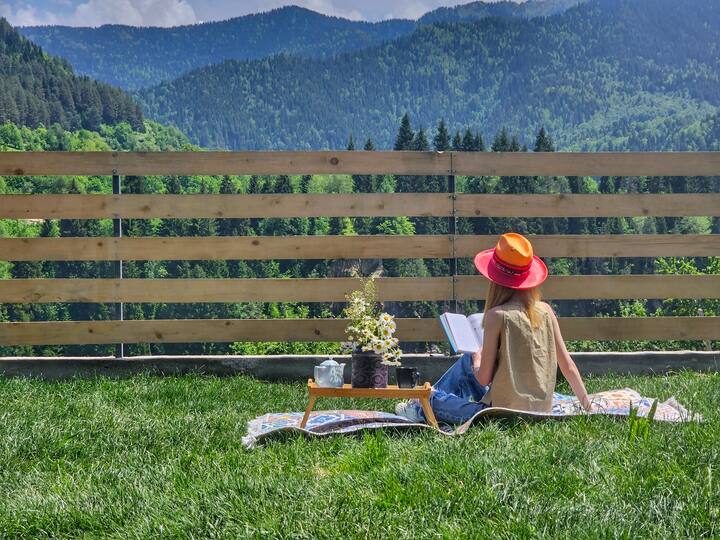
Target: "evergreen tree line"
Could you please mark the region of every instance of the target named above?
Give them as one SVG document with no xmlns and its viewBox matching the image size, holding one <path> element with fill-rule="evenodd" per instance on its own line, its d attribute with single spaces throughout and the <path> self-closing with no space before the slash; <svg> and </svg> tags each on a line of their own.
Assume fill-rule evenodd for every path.
<svg viewBox="0 0 720 540">
<path fill-rule="evenodd" d="M 448 218 L 399 217 L 356 218 L 344 217 L 220 219 L 122 219 L 123 234 L 130 237 L 175 236 L 398 235 L 449 234 Z M 244 177 L 220 176 L 123 177 L 123 193 L 245 193 L 386 192 L 448 192 L 447 177 L 430 175 L 276 176 L 251 176 Z M 718 178 L 692 177 L 498 177 L 472 176 L 458 178 L 457 191 L 473 193 L 657 193 L 718 192 Z M 496 235 L 510 230 L 530 234 L 720 233 L 718 218 L 538 218 L 529 216 L 513 218 L 459 218 L 457 234 Z M 347 276 L 350 266 L 359 260 L 175 261 L 127 261 L 124 267 L 125 278 L 254 278 Z M 231 303 L 125 304 L 125 319 L 330 317 L 340 315 L 341 303 Z M 407 113 L 398 127 L 394 148 L 399 151 L 451 150 L 477 152 L 554 152 L 554 140 L 544 128 L 539 129 L 530 147 L 503 128 L 487 144 L 481 132 L 467 128 L 452 134 L 441 119 L 433 133 L 413 127 Z M 337 351 L 337 344 L 207 344 L 177 344 L 127 345 L 127 353 L 187 354 Z M 105 304 L 7 304 L 0 307 L 1 320 L 95 320 L 115 318 L 114 306 Z M 114 277 L 114 264 L 106 262 L 17 262 L 0 267 L 8 278 L 85 278 Z M 674 263 L 658 268 L 658 261 L 646 258 L 580 259 L 546 259 L 553 274 L 603 274 L 668 272 Z M 111 220 L 62 220 L 30 224 L 7 220 L 1 222 L 3 236 L 112 236 Z M 6 177 L 0 185 L 1 192 L 63 192 L 67 193 L 110 192 L 109 178 L 40 178 Z M 382 267 L 383 276 L 449 276 L 450 259 L 387 259 L 361 261 L 364 274 Z M 652 313 L 663 306 L 660 302 L 634 303 L 611 301 L 567 301 L 555 303 L 561 315 L 588 316 L 602 314 Z M 14 137 L 14 144 L 40 149 L 61 139 L 74 148 L 80 144 L 77 135 L 50 130 L 13 130 L 7 125 L 0 129 L 0 147 L 4 137 Z M 385 308 L 399 317 L 434 317 L 453 307 L 448 302 L 387 302 Z M 6 347 L 1 354 L 110 354 L 113 346 Z M 154 141 L 138 142 L 140 135 L 120 126 L 87 143 L 114 147 L 132 140 L 135 148 L 157 148 Z M 165 144 L 174 136 L 149 123 L 146 130 Z M 693 271 L 713 271 L 713 260 L 691 259 Z M 351 135 L 346 149 L 373 152 L 376 146 L 370 138 L 358 150 Z M 459 259 L 459 274 L 476 274 L 470 260 Z M 461 302 L 461 309 L 470 312 L 481 309 L 481 302 Z M 426 350 L 428 344 L 404 344 L 405 351 Z M 696 301 L 680 303 L 689 315 Z M 705 301 L 706 314 L 711 315 L 716 307 Z"/>
<path fill-rule="evenodd" d="M 75 75 L 71 66 L 64 60 L 48 56 L 41 48 L 20 35 L 4 18 L 0 18 L 0 123 L 6 122 L 31 127 L 58 125 L 65 129 L 75 130 L 82 128 L 97 131 L 102 124 L 114 125 L 126 121 L 136 130 L 143 130 L 143 115 L 139 105 L 126 93 L 107 84 L 97 82 L 87 77 L 79 77 Z"/>
</svg>

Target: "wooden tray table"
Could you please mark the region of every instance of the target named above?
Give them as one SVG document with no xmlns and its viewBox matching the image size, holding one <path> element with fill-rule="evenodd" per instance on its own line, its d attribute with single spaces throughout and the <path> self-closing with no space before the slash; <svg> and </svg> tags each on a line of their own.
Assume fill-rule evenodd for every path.
<svg viewBox="0 0 720 540">
<path fill-rule="evenodd" d="M 385 399 L 418 399 L 422 406 L 426 418 L 429 424 L 437 428 L 438 424 L 430 405 L 429 400 L 432 388 L 429 382 L 413 388 L 400 388 L 395 385 L 389 385 L 385 388 L 355 388 L 348 384 L 344 384 L 343 387 L 320 387 L 310 378 L 308 382 L 309 402 L 300 426 L 303 429 L 306 425 L 310 414 L 318 397 L 362 398 Z"/>
</svg>

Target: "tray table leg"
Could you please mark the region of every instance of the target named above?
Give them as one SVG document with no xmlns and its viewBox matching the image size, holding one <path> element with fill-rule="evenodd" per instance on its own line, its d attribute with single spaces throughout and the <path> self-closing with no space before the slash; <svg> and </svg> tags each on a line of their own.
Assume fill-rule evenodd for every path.
<svg viewBox="0 0 720 540">
<path fill-rule="evenodd" d="M 420 398 L 420 402 L 422 406 L 424 414 L 429 424 L 436 428 L 439 427 L 429 402 L 428 398 Z"/>
<path fill-rule="evenodd" d="M 309 400 L 308 406 L 307 407 L 303 418 L 300 425 L 301 428 L 305 428 L 306 425 L 309 418 L 309 416 L 314 406 L 316 400 L 316 396 L 310 395 Z"/>
</svg>

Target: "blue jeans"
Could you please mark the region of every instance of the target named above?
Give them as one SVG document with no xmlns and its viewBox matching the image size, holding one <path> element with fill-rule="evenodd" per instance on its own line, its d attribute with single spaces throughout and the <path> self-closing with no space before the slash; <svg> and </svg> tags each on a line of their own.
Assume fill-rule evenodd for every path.
<svg viewBox="0 0 720 540">
<path fill-rule="evenodd" d="M 483 386 L 479 383 L 472 370 L 472 355 L 465 352 L 443 375 L 433 386 L 433 390 L 430 400 L 430 404 L 434 414 L 439 422 L 454 424 L 463 423 L 488 406 L 479 401 L 488 390 L 489 386 Z M 425 418 L 419 403 L 416 404 L 420 417 Z"/>
</svg>

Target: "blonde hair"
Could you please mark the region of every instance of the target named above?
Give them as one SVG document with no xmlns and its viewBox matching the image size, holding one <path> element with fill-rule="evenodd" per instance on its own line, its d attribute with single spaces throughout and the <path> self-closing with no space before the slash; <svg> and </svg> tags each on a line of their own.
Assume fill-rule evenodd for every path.
<svg viewBox="0 0 720 540">
<path fill-rule="evenodd" d="M 541 317 L 537 309 L 536 303 L 541 300 L 541 293 L 539 287 L 523 290 L 518 290 L 506 287 L 490 281 L 486 297 L 484 311 L 486 312 L 496 306 L 507 303 L 515 294 L 524 307 L 532 328 L 536 328 L 539 326 Z M 483 318 L 483 327 L 485 321 Z"/>
</svg>

